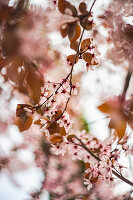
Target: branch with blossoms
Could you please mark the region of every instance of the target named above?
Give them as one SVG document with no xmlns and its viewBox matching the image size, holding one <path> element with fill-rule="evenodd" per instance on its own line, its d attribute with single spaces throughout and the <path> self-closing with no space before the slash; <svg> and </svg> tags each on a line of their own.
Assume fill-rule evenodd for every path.
<svg viewBox="0 0 133 200">
<path fill-rule="evenodd" d="M 22 131 L 28 129 L 31 125 L 33 120 L 32 119 L 32 115 L 29 113 L 40 112 L 40 109 L 42 115 L 47 113 L 47 117 L 43 118 L 38 121 L 34 123 L 40 125 L 40 123 L 42 124 L 41 128 L 44 127 L 48 129 L 52 129 L 58 126 L 57 122 L 57 120 L 59 124 L 65 123 L 65 128 L 67 132 L 70 128 L 71 126 L 70 119 L 68 119 L 68 114 L 64 112 L 66 111 L 72 94 L 76 95 L 77 93 L 77 87 L 79 87 L 79 83 L 77 83 L 73 84 L 72 82 L 74 65 L 77 63 L 79 58 L 84 60 L 86 63 L 87 68 L 92 65 L 97 65 L 98 63 L 96 62 L 95 55 L 93 52 L 94 51 L 94 47 L 92 44 L 92 39 L 88 38 L 82 41 L 83 36 L 85 30 L 91 30 L 93 26 L 93 20 L 87 19 L 91 16 L 91 12 L 96 0 L 94 0 L 88 12 L 86 4 L 82 2 L 79 6 L 79 10 L 81 13 L 81 15 L 78 15 L 77 12 L 76 8 L 66 1 L 64 0 L 59 0 L 58 2 L 58 6 L 59 10 L 62 14 L 66 14 L 66 10 L 68 9 L 72 12 L 71 15 L 77 19 L 77 16 L 83 29 L 81 34 L 81 29 L 79 25 L 77 24 L 77 20 L 73 22 L 69 23 L 66 24 L 67 28 L 63 30 L 63 33 L 68 35 L 70 42 L 70 47 L 77 52 L 75 53 L 77 54 L 70 55 L 66 58 L 68 63 L 71 67 L 71 69 L 68 75 L 60 82 L 62 83 L 55 83 L 51 84 L 49 80 L 46 85 L 45 83 L 44 93 L 43 95 L 45 99 L 40 105 L 32 106 L 25 104 L 19 104 L 17 108 L 17 117 L 20 117 L 19 123 L 20 131 Z M 60 110 L 56 110 L 56 102 L 55 97 L 60 94 L 64 95 L 67 99 L 63 111 Z M 75 41 L 80 37 L 79 42 Z M 51 95 L 48 95 L 50 91 Z M 62 29 L 60 30 L 62 34 Z M 66 131 L 62 128 L 64 132 Z M 70 26 L 72 26 L 71 28 L 70 30 Z M 47 121 L 44 123 L 42 122 Z M 48 86 L 51 85 L 50 87 Z"/>
<path fill-rule="evenodd" d="M 76 145 L 83 147 L 89 154 L 99 162 L 102 161 L 99 157 L 94 154 L 91 150 L 86 147 L 86 145 L 82 142 L 83 141 L 78 138 L 79 137 L 74 136 L 71 138 L 71 142 L 75 144 Z M 130 181 L 124 177 L 123 176 L 118 170 L 116 170 L 113 164 L 113 163 L 112 161 L 112 166 L 111 167 L 115 169 L 113 170 L 112 168 L 112 173 L 120 179 L 126 183 L 132 186 L 133 186 L 133 182 Z M 80 144 L 75 143 L 72 139 L 72 138 L 76 138 L 80 143 Z M 123 168 L 121 167 L 123 166 L 119 166 L 119 169 Z M 111 177 L 112 182 L 113 180 L 113 178 Z M 111 158 L 112 160 L 112 155 Z M 113 156 L 114 158 L 114 155 Z"/>
<path fill-rule="evenodd" d="M 88 17 L 91 15 L 91 11 L 96 1 L 97 0 L 94 0 L 92 4 L 90 9 L 85 16 L 83 16 L 82 20 L 86 19 L 85 20 L 84 25 L 83 24 L 83 29 L 80 37 L 79 42 L 77 46 L 74 43 L 73 45 L 76 46 L 77 51 L 75 55 L 74 56 L 74 61 L 73 59 L 73 55 L 72 57 L 68 56 L 67 60 L 69 63 L 71 67 L 70 73 L 65 77 L 67 78 L 64 78 L 55 91 L 55 93 L 50 95 L 42 104 L 38 106 L 34 106 L 33 109 L 37 109 L 36 110 L 43 106 L 43 105 L 48 102 L 47 101 L 55 95 L 58 94 L 59 89 L 69 80 L 67 79 L 70 79 L 69 82 L 70 89 L 69 90 L 69 96 L 66 102 L 66 105 L 63 111 L 62 110 L 62 114 L 54 121 L 53 120 L 53 124 L 56 120 L 57 121 L 62 117 L 66 110 L 71 96 L 73 92 L 74 94 L 74 91 L 78 85 L 74 84 L 72 84 L 72 80 L 74 65 L 76 64 L 78 56 L 80 55 L 80 57 L 81 57 L 83 49 L 82 50 L 82 47 L 80 51 L 80 47 L 82 40 L 84 34 L 85 28 L 87 24 Z M 68 90 L 63 89 L 61 92 L 61 93 L 65 93 L 64 94 L 68 92 Z M 86 42 L 84 49 L 86 48 L 86 47 L 91 49 Z M 59 8 L 61 9 L 61 5 Z M 71 40 L 75 42 L 73 39 Z M 82 42 L 82 46 L 83 48 L 83 44 Z M 80 6 L 81 8 L 82 6 L 82 5 Z M 83 4 L 84 6 L 84 3 L 82 3 Z M 88 44 L 90 41 L 89 39 L 89 41 Z M 87 65 L 88 67 L 88 62 Z M 70 44 L 72 45 L 72 43 Z M 72 59 L 72 63 L 71 61 Z M 94 57 L 94 54 L 93 55 Z M 55 83 L 54 84 L 55 86 Z"/>
<path fill-rule="evenodd" d="M 80 15 L 78 15 L 76 8 L 68 2 L 64 0 L 58 0 L 58 9 L 63 15 L 67 14 L 73 17 L 74 21 L 63 24 L 60 28 L 61 35 L 64 37 L 68 36 L 71 49 L 75 50 L 76 54 L 69 55 L 66 62 L 70 65 L 71 69 L 68 75 L 59 83 L 53 83 L 48 80 L 45 84 L 42 93 L 41 103 L 33 106 L 26 104 L 20 104 L 18 105 L 16 114 L 19 119 L 18 124 L 19 129 L 21 132 L 29 129 L 33 122 L 33 114 L 38 114 L 42 116 L 34 122 L 44 132 L 47 139 L 51 144 L 51 148 L 54 153 L 63 155 L 67 152 L 69 152 L 73 159 L 83 160 L 86 166 L 86 169 L 84 179 L 88 189 L 95 183 L 105 181 L 109 183 L 112 183 L 114 179 L 112 175 L 113 174 L 123 181 L 132 186 L 133 186 L 133 183 L 124 177 L 121 172 L 124 166 L 119 165 L 118 161 L 121 151 L 117 149 L 112 151 L 113 144 L 116 140 L 115 134 L 106 141 L 105 142 L 99 141 L 95 138 L 90 136 L 85 132 L 77 133 L 77 135 L 73 134 L 71 128 L 72 124 L 68 113 L 66 112 L 72 95 L 77 95 L 79 84 L 77 83 L 73 84 L 73 73 L 75 64 L 77 63 L 79 59 L 83 59 L 86 63 L 87 69 L 98 64 L 96 58 L 94 51 L 94 46 L 92 43 L 92 38 L 83 39 L 84 31 L 92 29 L 94 24 L 92 18 L 92 14 L 91 12 L 96 0 L 94 0 L 89 11 L 86 10 L 87 6 L 83 1 L 79 6 Z M 100 106 L 99 105 L 99 110 L 112 117 L 109 126 L 109 127 L 116 130 L 119 141 L 118 142 L 119 145 L 124 145 L 124 142 L 119 142 L 124 138 L 127 122 L 131 124 L 130 118 L 131 114 L 127 115 L 123 109 L 123 104 L 126 108 L 128 104 L 125 99 L 126 94 L 132 73 L 129 71 L 127 75 L 122 95 L 123 101 L 121 106 L 120 98 L 116 98 L 115 100 L 109 101 Z M 63 102 L 65 105 L 63 109 L 59 109 L 59 107 L 63 107 L 58 104 L 59 97 L 63 97 Z M 83 29 L 81 33 L 80 24 Z M 73 141 L 75 138 L 77 142 Z"/>
</svg>

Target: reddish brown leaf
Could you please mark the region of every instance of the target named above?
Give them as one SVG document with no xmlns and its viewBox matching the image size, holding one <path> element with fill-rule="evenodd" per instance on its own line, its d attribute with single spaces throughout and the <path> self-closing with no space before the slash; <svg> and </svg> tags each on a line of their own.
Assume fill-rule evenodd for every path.
<svg viewBox="0 0 133 200">
<path fill-rule="evenodd" d="M 67 26 L 67 32 L 69 40 L 71 41 L 71 39 L 75 37 L 76 23 L 74 22 L 70 23 L 68 23 Z"/>
<path fill-rule="evenodd" d="M 27 88 L 29 96 L 31 97 L 34 103 L 38 103 L 39 100 L 41 95 L 41 88 L 43 85 L 43 80 L 40 73 L 39 74 L 35 66 L 27 63 L 26 73 L 27 77 L 26 75 Z"/>
<path fill-rule="evenodd" d="M 34 120 L 34 124 L 38 125 L 42 125 L 41 122 L 41 120 L 39 119 L 35 121 Z"/>
<path fill-rule="evenodd" d="M 67 36 L 68 33 L 67 28 L 67 24 L 63 24 L 60 28 L 60 32 L 63 38 Z"/>
<path fill-rule="evenodd" d="M 18 119 L 16 125 L 17 123 L 20 132 L 22 132 L 29 129 L 31 127 L 33 120 L 32 116 L 25 116 L 26 120 L 25 121 L 24 117 Z"/>
<path fill-rule="evenodd" d="M 92 65 L 92 54 L 90 53 L 85 53 L 83 54 L 83 58 L 88 64 Z"/>
<path fill-rule="evenodd" d="M 84 174 L 84 177 L 85 179 L 89 179 L 89 173 L 85 173 L 87 174 Z"/>
<path fill-rule="evenodd" d="M 72 139 L 73 138 L 75 138 L 75 135 L 73 133 L 72 135 L 68 135 L 67 138 L 68 141 Z"/>
<path fill-rule="evenodd" d="M 91 177 L 90 182 L 93 184 L 98 181 L 98 177 Z"/>
<path fill-rule="evenodd" d="M 82 18 L 84 19 L 80 20 L 80 23 L 82 27 L 86 30 L 91 30 L 93 26 L 93 22 L 88 20 L 86 23 L 86 18 Z"/>
<path fill-rule="evenodd" d="M 80 50 L 82 53 L 87 51 L 89 46 L 90 46 L 92 39 L 90 38 L 88 38 L 86 39 L 81 42 L 81 46 Z"/>
<path fill-rule="evenodd" d="M 73 55 L 69 55 L 67 58 L 67 61 L 72 64 L 77 63 L 79 58 L 78 57 L 77 55 L 76 61 L 75 63 L 75 58 L 76 54 L 71 54 Z"/>
<path fill-rule="evenodd" d="M 17 56 L 11 56 L 6 59 L 7 65 L 7 69 L 6 67 L 7 73 L 7 75 L 8 79 L 15 83 L 16 85 L 20 84 L 18 83 L 21 82 L 21 85 L 24 79 L 23 73 L 26 73 L 22 70 L 20 71 L 18 70 L 20 66 L 21 67 L 23 64 L 23 59 L 20 57 L 16 55 Z"/>
<path fill-rule="evenodd" d="M 64 127 L 60 127 L 60 134 L 61 136 L 65 136 L 67 134 L 65 128 Z"/>
<path fill-rule="evenodd" d="M 2 51 L 5 53 L 3 54 L 10 56 L 8 55 L 12 55 L 16 53 L 18 49 L 19 43 L 19 41 L 16 35 L 15 34 L 15 30 L 14 30 L 15 28 L 10 25 L 11 26 L 9 26 L 6 28 L 5 29 L 3 32 L 3 36 L 1 41 L 2 43 Z"/>
<path fill-rule="evenodd" d="M 55 116 L 54 114 L 52 118 L 54 120 L 58 120 L 61 115 L 62 115 L 62 111 L 60 110 L 59 110 L 55 112 Z"/>
<path fill-rule="evenodd" d="M 7 22 L 9 19 L 10 21 L 10 19 L 13 15 L 13 11 L 12 7 L 11 7 L 4 5 L 2 6 L 1 4 L 0 15 L 0 23 L 3 22 Z"/>
<path fill-rule="evenodd" d="M 72 13 L 72 16 L 75 17 L 77 17 L 77 9 L 72 5 L 71 4 L 70 9 Z"/>
<path fill-rule="evenodd" d="M 75 17 L 77 16 L 77 11 L 75 7 L 73 6 L 68 2 L 64 0 L 59 0 L 58 3 L 58 7 L 59 11 L 63 14 L 66 14 L 71 15 Z"/>
<path fill-rule="evenodd" d="M 99 106 L 98 107 L 99 110 L 104 113 L 109 114 L 111 112 L 112 108 L 110 101 L 108 102 L 106 102 L 102 104 Z"/>
<path fill-rule="evenodd" d="M 47 127 L 49 131 L 50 134 L 52 135 L 56 133 L 59 133 L 60 132 L 60 128 L 58 123 L 56 122 L 52 122 L 54 123 L 49 123 Z"/>
<path fill-rule="evenodd" d="M 59 143 L 63 141 L 63 140 L 62 136 L 56 135 L 50 137 L 50 141 L 53 143 Z"/>
<path fill-rule="evenodd" d="M 86 169 L 90 168 L 90 163 L 85 163 L 85 167 Z"/>
<path fill-rule="evenodd" d="M 73 31 L 73 32 L 69 30 L 68 33 L 68 35 L 70 42 L 74 42 L 75 41 L 79 38 L 81 33 L 81 29 L 79 25 L 76 23 L 76 25 L 74 24 L 72 28 L 74 29 L 72 29 Z M 71 22 L 71 24 L 72 24 L 72 23 Z"/>
<path fill-rule="evenodd" d="M 115 129 L 117 133 L 117 135 L 120 141 L 123 137 L 124 137 L 126 129 L 126 124 L 127 126 L 125 119 L 121 116 L 119 115 L 121 114 L 116 113 L 116 117 L 115 114 L 111 118 L 111 120 L 109 124 L 109 127 Z"/>
<path fill-rule="evenodd" d="M 47 118 L 43 117 L 42 118 L 35 121 L 34 120 L 34 124 L 39 125 L 43 125 L 41 123 L 41 119 L 43 119 L 47 121 L 49 121 Z"/>
<path fill-rule="evenodd" d="M 28 108 L 31 109 L 32 107 L 30 105 L 26 104 L 18 104 L 17 107 L 16 112 L 16 116 L 19 117 L 20 117 L 24 114 L 22 113 L 26 113 L 26 110 L 25 112 L 24 108 Z"/>
<path fill-rule="evenodd" d="M 76 51 L 77 52 L 78 51 L 79 43 L 76 41 L 70 43 L 70 48 Z"/>
<path fill-rule="evenodd" d="M 81 2 L 79 5 L 79 11 L 84 15 L 86 15 L 88 13 L 86 3 L 85 2 Z"/>
<path fill-rule="evenodd" d="M 111 128 L 115 129 L 119 138 L 119 140 L 121 140 L 125 134 L 126 126 L 126 120 L 122 111 L 121 105 L 119 101 L 118 100 L 116 101 L 110 100 L 106 102 L 98 107 L 99 110 L 106 114 L 109 114 L 111 118 L 111 120 L 109 126 Z"/>
</svg>

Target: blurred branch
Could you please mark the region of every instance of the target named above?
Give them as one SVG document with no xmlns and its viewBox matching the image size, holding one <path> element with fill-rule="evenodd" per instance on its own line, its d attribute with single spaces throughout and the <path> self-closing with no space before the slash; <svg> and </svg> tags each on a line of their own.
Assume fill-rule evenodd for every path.
<svg viewBox="0 0 133 200">
<path fill-rule="evenodd" d="M 126 95 L 129 85 L 130 81 L 133 71 L 131 65 L 132 63 L 130 59 L 129 64 L 129 66 L 127 74 L 125 80 L 125 82 L 122 94 L 121 97 L 122 97 L 121 101 L 122 99 L 122 104 L 125 100 Z"/>
</svg>

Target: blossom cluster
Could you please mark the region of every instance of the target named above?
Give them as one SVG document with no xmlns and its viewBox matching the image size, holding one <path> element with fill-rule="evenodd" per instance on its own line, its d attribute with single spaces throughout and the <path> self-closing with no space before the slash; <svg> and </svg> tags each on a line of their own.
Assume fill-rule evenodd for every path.
<svg viewBox="0 0 133 200">
<path fill-rule="evenodd" d="M 121 148 L 114 148 L 116 144 L 116 138 L 117 137 L 113 136 L 109 138 L 104 141 L 101 141 L 93 137 L 84 130 L 80 132 L 76 132 L 75 135 L 69 133 L 67 136 L 63 136 L 63 140 L 52 144 L 52 152 L 53 152 L 58 155 L 60 154 L 65 155 L 63 154 L 68 153 L 70 154 L 72 159 L 76 160 L 80 160 L 84 162 L 86 167 L 86 169 L 84 177 L 84 182 L 87 186 L 88 190 L 90 189 L 95 182 L 102 183 L 100 182 L 105 182 L 112 185 L 114 181 L 113 172 L 111 171 L 116 170 L 119 174 L 121 174 L 124 167 L 123 165 L 119 164 L 119 159 L 122 153 L 127 151 L 128 148 L 124 147 L 124 143 L 122 146 L 122 150 L 119 149 Z"/>
<path fill-rule="evenodd" d="M 42 106 L 41 105 L 41 110 L 43 114 L 43 116 L 46 116 L 40 119 L 40 123 L 42 124 L 42 128 L 46 133 L 47 131 L 47 136 L 51 134 L 50 131 L 50 127 L 56 123 L 56 126 L 58 122 L 59 127 L 64 127 L 65 131 L 68 132 L 68 131 L 71 127 L 72 124 L 70 120 L 69 115 L 66 111 L 65 106 L 71 95 L 77 95 L 78 93 L 78 88 L 80 85 L 80 83 L 78 82 L 74 84 L 70 85 L 70 84 L 69 80 L 66 79 L 65 81 L 64 79 L 59 83 L 55 83 L 48 81 L 45 83 L 45 87 L 43 88 L 42 95 L 40 103 Z M 64 107 L 64 111 L 63 109 L 63 105 Z M 62 111 L 61 111 L 62 108 L 63 111 Z"/>
</svg>

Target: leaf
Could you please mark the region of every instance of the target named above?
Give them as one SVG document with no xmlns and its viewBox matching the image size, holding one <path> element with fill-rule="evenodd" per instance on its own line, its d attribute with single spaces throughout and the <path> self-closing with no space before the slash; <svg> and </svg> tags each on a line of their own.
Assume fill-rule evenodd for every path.
<svg viewBox="0 0 133 200">
<path fill-rule="evenodd" d="M 23 114 L 21 113 L 24 112 L 24 109 L 21 105 L 23 104 L 18 104 L 17 107 L 16 112 L 16 116 L 19 117 Z M 26 111 L 25 110 L 25 112 L 26 112 Z"/>
<path fill-rule="evenodd" d="M 42 119 L 47 120 L 45 121 L 49 121 L 47 118 L 43 117 L 39 119 L 35 121 L 34 120 L 34 124 L 38 125 L 42 125 L 41 120 Z"/>
<path fill-rule="evenodd" d="M 70 43 L 70 48 L 76 51 L 77 52 L 78 51 L 79 43 L 76 41 Z"/>
<path fill-rule="evenodd" d="M 85 167 L 86 169 L 90 168 L 90 163 L 85 163 Z"/>
<path fill-rule="evenodd" d="M 87 7 L 85 2 L 81 2 L 79 5 L 79 11 L 84 15 L 88 14 Z"/>
<path fill-rule="evenodd" d="M 4 5 L 1 4 L 0 11 L 0 23 L 3 22 L 5 23 L 6 22 L 10 20 L 13 15 L 13 9 L 11 7 Z"/>
<path fill-rule="evenodd" d="M 99 63 L 94 60 L 92 64 L 93 65 L 99 65 L 97 64 Z"/>
<path fill-rule="evenodd" d="M 72 5 L 71 4 L 70 9 L 72 13 L 72 16 L 75 17 L 77 17 L 77 9 Z"/>
<path fill-rule="evenodd" d="M 1 45 L 2 43 L 1 49 L 2 47 L 2 52 L 4 52 L 4 55 L 9 56 L 10 56 L 17 53 L 17 52 L 19 45 L 19 40 L 16 33 L 16 36 L 15 33 L 15 28 L 11 25 L 7 25 L 9 26 L 5 28 L 2 35 L 3 35 L 2 39 L 1 40 Z"/>
<path fill-rule="evenodd" d="M 25 115 L 26 120 L 25 121 L 23 117 L 25 116 L 23 116 L 22 118 L 19 118 L 17 122 L 18 127 L 20 132 L 22 132 L 29 129 L 31 127 L 33 120 L 32 116 L 30 115 L 31 116 L 26 116 Z"/>
<path fill-rule="evenodd" d="M 27 110 L 26 112 L 25 108 L 31 109 L 33 107 L 27 104 L 18 104 L 17 107 L 16 112 L 16 116 L 20 118 L 17 120 L 17 124 L 19 128 L 20 132 L 22 132 L 30 128 L 31 125 L 33 120 L 32 115 L 28 116 L 30 115 L 27 115 Z"/>
<path fill-rule="evenodd" d="M 116 130 L 118 138 L 120 139 L 118 140 L 121 140 L 125 134 L 126 126 L 127 125 L 126 120 L 124 116 L 120 102 L 117 100 L 108 100 L 108 101 L 98 107 L 98 109 L 102 112 L 106 114 L 109 114 L 111 118 L 111 120 L 109 124 L 109 127 Z"/>
<path fill-rule="evenodd" d="M 116 114 L 116 116 L 112 116 L 111 120 L 109 124 L 109 127 L 115 129 L 117 133 L 117 135 L 120 141 L 123 137 L 124 137 L 126 129 L 126 124 L 127 126 L 125 119 L 121 116 Z"/>
<path fill-rule="evenodd" d="M 75 7 L 73 6 L 68 2 L 64 0 L 59 0 L 58 3 L 58 7 L 59 11 L 63 14 L 67 14 L 71 15 L 75 17 L 77 16 L 77 11 Z"/>
<path fill-rule="evenodd" d="M 109 103 L 111 102 L 106 102 L 104 103 L 99 106 L 98 105 L 98 109 L 102 112 L 107 114 L 111 112 L 112 108 L 111 104 Z"/>
<path fill-rule="evenodd" d="M 89 21 L 89 19 L 86 23 L 86 18 L 84 18 L 80 20 L 80 25 L 86 30 L 91 30 L 93 26 L 93 21 Z"/>
<path fill-rule="evenodd" d="M 35 104 L 38 103 L 41 95 L 41 88 L 43 85 L 43 79 L 41 75 L 38 71 L 36 67 L 34 65 L 27 63 L 26 70 L 26 85 L 28 92 L 29 95 L 32 99 Z"/>
<path fill-rule="evenodd" d="M 58 118 L 62 115 L 62 111 L 60 110 L 59 110 L 54 113 L 56 114 L 52 116 L 52 119 L 55 120 L 60 119 Z"/>
<path fill-rule="evenodd" d="M 28 104 L 18 104 L 17 107 L 16 111 L 16 115 L 17 117 L 21 117 L 22 115 L 26 113 L 27 112 L 23 109 L 26 108 L 31 109 L 33 107 Z"/>
<path fill-rule="evenodd" d="M 71 139 L 76 137 L 74 136 L 76 135 L 72 134 L 67 136 L 67 140 L 69 141 L 73 140 Z"/>
<path fill-rule="evenodd" d="M 92 39 L 90 38 L 86 38 L 88 39 L 83 40 L 81 43 L 80 51 L 83 53 L 87 51 L 89 46 L 90 46 Z"/>
<path fill-rule="evenodd" d="M 71 54 L 73 55 L 69 55 L 67 58 L 67 60 L 70 64 L 74 65 L 73 64 L 77 63 L 79 58 L 78 57 L 77 55 L 76 61 L 75 63 L 75 58 L 76 54 Z"/>
<path fill-rule="evenodd" d="M 68 35 L 67 28 L 67 24 L 63 24 L 60 28 L 60 32 L 63 38 L 67 36 Z"/>
<path fill-rule="evenodd" d="M 50 141 L 53 143 L 59 143 L 63 141 L 63 140 L 62 136 L 56 135 L 50 137 Z"/>
<path fill-rule="evenodd" d="M 75 35 L 76 23 L 74 22 L 70 23 L 68 23 L 67 30 L 68 37 L 71 42 L 71 39 L 75 37 Z"/>
<path fill-rule="evenodd" d="M 43 114 L 44 116 L 44 112 L 41 107 L 37 109 L 36 112 L 42 116 Z"/>
<path fill-rule="evenodd" d="M 81 29 L 79 25 L 76 23 L 76 26 L 73 22 L 74 26 L 71 28 L 73 28 L 73 32 L 69 31 L 71 30 L 69 28 L 68 35 L 70 42 L 74 42 L 75 41 L 79 38 L 81 33 Z M 72 24 L 72 23 L 71 22 L 71 24 Z"/>
<path fill-rule="evenodd" d="M 38 125 L 42 125 L 41 122 L 41 120 L 39 119 L 35 121 L 34 120 L 34 124 Z"/>
<path fill-rule="evenodd" d="M 92 54 L 90 53 L 84 53 L 83 55 L 83 59 L 88 63 L 91 65 L 92 65 Z"/>
<path fill-rule="evenodd" d="M 58 7 L 59 11 L 63 14 L 65 14 L 65 10 L 68 6 L 69 8 L 69 3 L 67 1 L 63 0 L 59 0 L 58 3 Z"/>
<path fill-rule="evenodd" d="M 47 128 L 49 131 L 50 135 L 52 135 L 56 133 L 59 133 L 60 132 L 60 128 L 58 123 L 56 122 L 51 122 L 53 123 L 49 123 L 47 127 Z"/>
<path fill-rule="evenodd" d="M 91 177 L 90 181 L 92 184 L 98 181 L 98 177 Z"/>
<path fill-rule="evenodd" d="M 65 128 L 64 127 L 60 127 L 60 134 L 61 136 L 65 136 L 67 134 Z"/>
</svg>

